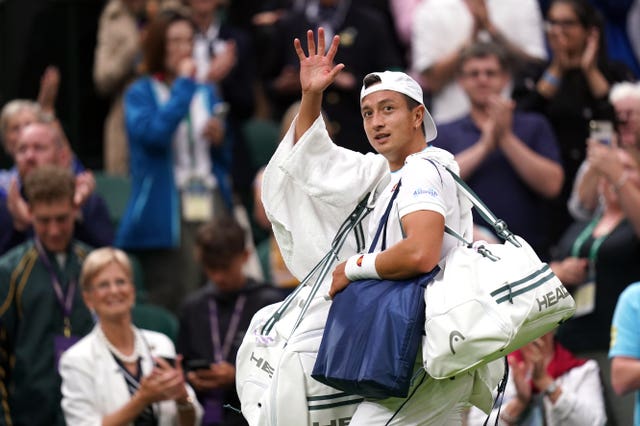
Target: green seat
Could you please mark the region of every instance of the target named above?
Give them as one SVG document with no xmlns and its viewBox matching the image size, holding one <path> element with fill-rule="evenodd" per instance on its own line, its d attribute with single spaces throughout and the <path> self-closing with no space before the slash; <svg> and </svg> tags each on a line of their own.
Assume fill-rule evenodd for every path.
<svg viewBox="0 0 640 426">
<path fill-rule="evenodd" d="M 142 329 L 150 330 L 162 333 L 168 336 L 175 344 L 177 339 L 178 331 L 178 320 L 176 316 L 168 310 L 162 307 L 153 304 L 145 303 L 136 303 L 132 310 L 132 320 L 135 326 Z"/>
<path fill-rule="evenodd" d="M 251 165 L 256 168 L 266 165 L 275 151 L 280 140 L 280 128 L 279 124 L 271 120 L 259 119 L 255 118 L 247 121 L 243 126 L 242 131 L 246 142 L 247 148 L 249 152 Z"/>
<path fill-rule="evenodd" d="M 104 172 L 94 172 L 96 184 L 96 193 L 100 195 L 105 201 L 109 210 L 110 217 L 116 228 L 124 214 L 131 190 L 131 185 L 129 177 L 111 175 Z"/>
</svg>

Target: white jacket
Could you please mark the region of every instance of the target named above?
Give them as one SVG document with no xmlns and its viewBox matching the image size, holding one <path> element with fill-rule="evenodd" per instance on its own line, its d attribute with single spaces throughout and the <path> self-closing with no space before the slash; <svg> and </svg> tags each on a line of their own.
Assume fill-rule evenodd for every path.
<svg viewBox="0 0 640 426">
<path fill-rule="evenodd" d="M 329 137 L 323 120 L 320 115 L 294 146 L 293 139 L 295 120 L 265 170 L 263 178 L 262 197 L 266 212 L 288 269 L 301 280 L 326 253 L 339 226 L 368 192 L 373 192 L 368 204 L 376 203 L 375 191 L 384 189 L 390 177 L 388 162 L 382 155 L 369 153 L 364 155 L 335 145 Z M 492 397 L 491 393 L 502 376 L 503 361 L 496 361 L 476 370 L 471 402 L 487 412 L 491 409 Z M 458 166 L 451 154 L 438 148 L 432 148 L 433 159 L 457 171 Z M 340 254 L 343 261 L 356 252 L 355 238 L 351 235 Z M 469 216 L 460 221 L 471 224 L 470 204 L 466 204 L 460 211 Z M 329 277 L 321 288 L 321 293 L 325 294 L 331 281 Z M 367 230 L 367 218 L 363 227 Z"/>
<path fill-rule="evenodd" d="M 63 354 L 60 361 L 60 372 L 62 379 L 62 407 L 67 424 L 74 426 L 101 426 L 103 417 L 116 411 L 128 402 L 130 394 L 120 368 L 107 347 L 97 335 L 97 325 L 91 332 Z M 147 330 L 140 330 L 146 343 L 141 362 L 143 375 L 148 375 L 153 367 L 152 356 L 175 357 L 175 348 L 170 339 L 163 334 Z M 177 409 L 174 401 L 163 401 L 154 404 L 154 411 L 158 419 L 158 426 L 177 425 Z M 194 402 L 196 410 L 196 424 L 200 424 L 202 410 L 191 387 L 187 384 L 187 389 Z"/>
</svg>

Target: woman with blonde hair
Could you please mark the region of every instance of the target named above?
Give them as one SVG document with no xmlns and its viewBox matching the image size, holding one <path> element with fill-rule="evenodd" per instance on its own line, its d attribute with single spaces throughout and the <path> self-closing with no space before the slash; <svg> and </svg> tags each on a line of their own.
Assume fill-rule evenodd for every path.
<svg viewBox="0 0 640 426">
<path fill-rule="evenodd" d="M 67 423 L 75 425 L 178 425 L 183 426 L 199 424 L 202 410 L 195 398 L 193 391 L 185 381 L 181 364 L 182 356 L 176 355 L 173 343 L 165 335 L 151 331 L 137 329 L 132 323 L 131 310 L 135 302 L 135 289 L 132 282 L 132 267 L 124 251 L 108 247 L 92 251 L 84 262 L 80 278 L 83 299 L 98 321 L 92 332 L 63 354 L 60 363 L 60 373 L 62 377 L 62 406 Z"/>
</svg>

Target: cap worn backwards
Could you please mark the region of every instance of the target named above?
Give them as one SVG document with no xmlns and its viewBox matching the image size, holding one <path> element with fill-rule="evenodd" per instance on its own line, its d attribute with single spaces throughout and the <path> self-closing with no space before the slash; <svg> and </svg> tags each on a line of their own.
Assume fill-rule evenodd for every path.
<svg viewBox="0 0 640 426">
<path fill-rule="evenodd" d="M 366 87 L 363 85 L 361 90 L 360 99 L 361 104 L 365 96 L 378 91 L 389 90 L 404 94 L 424 106 L 423 95 L 421 87 L 415 80 L 405 73 L 396 71 L 386 71 L 382 72 L 376 72 L 368 74 L 365 79 L 373 74 L 381 80 Z M 435 124 L 429 112 L 425 106 L 425 112 L 423 120 L 423 125 L 426 141 L 429 142 L 436 138 L 437 132 Z"/>
</svg>

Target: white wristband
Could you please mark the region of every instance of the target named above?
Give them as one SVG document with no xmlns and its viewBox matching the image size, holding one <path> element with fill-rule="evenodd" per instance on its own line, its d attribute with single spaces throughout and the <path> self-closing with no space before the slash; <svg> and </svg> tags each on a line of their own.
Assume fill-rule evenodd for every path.
<svg viewBox="0 0 640 426">
<path fill-rule="evenodd" d="M 345 267 L 345 276 L 351 281 L 366 279 L 379 279 L 381 278 L 378 273 L 375 266 L 375 261 L 378 253 L 369 253 L 365 254 L 357 254 L 350 257 L 347 261 Z"/>
</svg>

